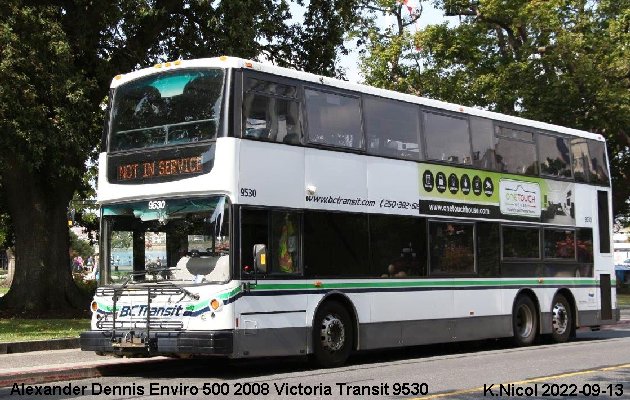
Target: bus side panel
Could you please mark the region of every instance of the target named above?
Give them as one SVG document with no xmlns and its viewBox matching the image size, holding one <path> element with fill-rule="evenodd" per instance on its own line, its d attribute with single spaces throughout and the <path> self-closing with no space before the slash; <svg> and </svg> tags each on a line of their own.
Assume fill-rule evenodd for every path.
<svg viewBox="0 0 630 400">
<path fill-rule="evenodd" d="M 374 296 L 373 293 L 359 293 L 345 292 L 342 290 L 336 290 L 331 292 L 325 293 L 320 292 L 307 295 L 307 308 L 306 323 L 309 329 L 308 344 L 308 353 L 313 353 L 313 343 L 312 343 L 314 324 L 314 318 L 318 308 L 324 302 L 333 299 L 340 301 L 348 307 L 350 314 L 356 318 L 354 328 L 359 330 L 357 334 L 362 335 L 362 327 L 371 321 L 370 304 Z M 364 348 L 361 335 L 358 339 L 359 343 L 354 344 L 360 349 Z M 343 281 L 334 281 L 334 283 L 343 283 Z M 327 282 L 323 281 L 324 287 Z"/>
<path fill-rule="evenodd" d="M 236 303 L 236 316 L 238 320 L 238 326 L 235 336 L 235 357 L 280 356 L 305 355 L 307 351 L 307 335 L 309 331 L 306 324 L 306 315 L 307 305 L 306 296 L 277 293 L 273 290 L 259 290 L 253 289 L 248 293 L 244 294 Z M 266 284 L 273 281 L 265 281 Z"/>
<path fill-rule="evenodd" d="M 510 336 L 512 333 L 511 316 L 511 312 L 505 313 L 502 302 L 503 298 L 502 289 L 473 289 L 469 290 L 454 290 L 454 311 L 456 320 L 455 331 L 453 336 L 453 340 L 475 340 L 489 338 Z"/>
<path fill-rule="evenodd" d="M 241 140 L 240 145 L 240 157 L 238 201 L 242 204 L 277 206 L 292 208 L 303 208 L 305 195 L 304 170 L 305 148 L 248 140 Z"/>
</svg>

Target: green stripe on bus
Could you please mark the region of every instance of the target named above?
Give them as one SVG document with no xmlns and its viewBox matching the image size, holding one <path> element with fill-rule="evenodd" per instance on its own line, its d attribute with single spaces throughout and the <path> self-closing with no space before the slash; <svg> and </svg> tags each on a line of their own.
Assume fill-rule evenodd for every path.
<svg viewBox="0 0 630 400">
<path fill-rule="evenodd" d="M 271 284 L 263 283 L 259 283 L 252 287 L 253 290 L 289 290 L 312 289 L 359 289 L 363 288 L 367 289 L 372 288 L 442 287 L 493 286 L 527 285 L 538 286 L 555 286 L 559 285 L 592 286 L 599 282 L 593 279 L 586 280 L 568 279 L 545 280 L 539 283 L 538 279 L 515 279 L 513 280 L 486 280 L 444 281 L 407 281 L 385 282 L 344 282 L 328 283 L 324 282 L 312 283 L 275 283 Z"/>
</svg>

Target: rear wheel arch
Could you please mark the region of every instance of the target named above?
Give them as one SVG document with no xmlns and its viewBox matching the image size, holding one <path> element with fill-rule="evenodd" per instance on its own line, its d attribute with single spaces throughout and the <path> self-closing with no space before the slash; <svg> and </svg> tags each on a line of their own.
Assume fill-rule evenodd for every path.
<svg viewBox="0 0 630 400">
<path fill-rule="evenodd" d="M 333 291 L 328 293 L 323 297 L 320 300 L 314 310 L 310 326 L 313 329 L 317 312 L 325 302 L 334 301 L 339 303 L 344 306 L 350 315 L 353 325 L 353 350 L 356 351 L 359 347 L 359 324 L 358 313 L 354 304 L 345 293 L 337 291 Z"/>
<path fill-rule="evenodd" d="M 541 308 L 537 297 L 532 290 L 527 288 L 519 291 L 514 298 L 511 315 L 512 321 L 513 336 L 515 344 L 519 346 L 527 346 L 533 344 L 539 336 L 541 328 Z"/>
</svg>

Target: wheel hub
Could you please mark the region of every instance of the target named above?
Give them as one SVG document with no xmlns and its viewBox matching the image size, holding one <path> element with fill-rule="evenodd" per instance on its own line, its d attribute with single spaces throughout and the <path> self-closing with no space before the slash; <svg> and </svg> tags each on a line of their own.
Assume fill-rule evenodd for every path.
<svg viewBox="0 0 630 400">
<path fill-rule="evenodd" d="M 335 352 L 341 350 L 345 341 L 345 328 L 342 321 L 337 316 L 329 314 L 323 319 L 321 327 L 320 336 L 323 348 L 331 352 Z"/>
<path fill-rule="evenodd" d="M 516 326 L 518 333 L 519 337 L 528 337 L 531 335 L 533 328 L 533 316 L 531 310 L 527 306 L 522 306 L 517 310 L 516 321 Z"/>
<path fill-rule="evenodd" d="M 567 311 L 563 303 L 556 303 L 553 308 L 552 313 L 552 323 L 555 333 L 561 335 L 565 333 L 568 327 L 568 318 Z"/>
</svg>

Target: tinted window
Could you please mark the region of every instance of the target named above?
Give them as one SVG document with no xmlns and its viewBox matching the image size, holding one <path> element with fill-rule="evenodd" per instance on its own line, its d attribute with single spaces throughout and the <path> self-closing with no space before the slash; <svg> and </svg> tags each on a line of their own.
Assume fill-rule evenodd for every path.
<svg viewBox="0 0 630 400">
<path fill-rule="evenodd" d="M 430 266 L 432 275 L 451 274 L 471 274 L 475 272 L 474 241 L 474 224 L 468 224 L 449 222 L 435 222 L 433 221 L 429 223 L 429 238 Z"/>
<path fill-rule="evenodd" d="M 265 244 L 269 249 L 268 232 L 268 211 L 264 210 L 242 210 L 241 215 L 241 270 L 249 270 L 253 271 L 254 264 L 253 251 L 254 244 Z"/>
<path fill-rule="evenodd" d="M 363 147 L 362 138 L 361 123 L 360 102 L 359 98 L 330 93 L 322 92 L 310 89 L 305 90 L 309 142 L 341 147 L 359 149 Z"/>
<path fill-rule="evenodd" d="M 304 217 L 304 267 L 306 276 L 369 276 L 368 259 L 368 231 L 367 216 L 358 214 L 345 214 L 325 212 L 305 212 Z"/>
<path fill-rule="evenodd" d="M 605 184 L 607 185 L 609 181 L 606 160 L 606 147 L 604 142 L 589 140 L 588 142 L 588 146 L 591 163 L 591 174 L 590 181 L 594 183 Z"/>
<path fill-rule="evenodd" d="M 470 141 L 467 120 L 428 112 L 423 112 L 423 130 L 425 138 L 427 156 L 429 159 L 462 164 L 471 164 Z"/>
<path fill-rule="evenodd" d="M 586 139 L 582 138 L 571 138 L 571 149 L 573 161 L 574 179 L 579 182 L 588 182 L 590 174 L 590 161 L 588 145 Z"/>
<path fill-rule="evenodd" d="M 608 199 L 608 192 L 597 190 L 598 216 L 598 229 L 599 237 L 600 253 L 610 253 L 610 229 Z"/>
<path fill-rule="evenodd" d="M 576 233 L 577 237 L 577 258 L 578 262 L 593 263 L 594 259 L 593 254 L 593 233 L 591 228 L 578 228 Z"/>
<path fill-rule="evenodd" d="M 500 269 L 500 249 L 498 245 L 500 242 L 500 231 L 499 224 L 494 222 L 476 222 L 477 236 L 477 269 L 480 276 L 498 276 Z"/>
<path fill-rule="evenodd" d="M 365 127 L 368 145 L 368 153 L 396 158 L 418 160 L 420 159 L 419 133 L 419 111 L 416 105 L 373 97 L 367 96 L 363 100 Z"/>
<path fill-rule="evenodd" d="M 275 211 L 271 213 L 272 219 L 271 262 L 271 273 L 292 274 L 297 274 L 301 273 L 299 260 L 300 250 L 300 236 L 301 229 L 300 222 L 300 214 L 291 212 Z"/>
<path fill-rule="evenodd" d="M 148 76 L 132 81 L 117 88 L 114 93 L 110 147 L 110 151 L 124 150 L 138 148 L 163 146 L 171 144 L 194 142 L 216 138 L 221 107 L 223 87 L 223 70 L 204 69 L 200 70 L 183 69 L 174 72 Z"/>
<path fill-rule="evenodd" d="M 301 128 L 299 122 L 299 103 L 295 101 L 252 93 L 245 94 L 243 109 L 244 127 L 244 137 L 268 140 L 286 143 L 297 144 L 301 142 Z"/>
<path fill-rule="evenodd" d="M 563 138 L 544 135 L 538 135 L 539 151 L 540 167 L 541 174 L 562 177 L 571 177 L 571 169 L 569 143 L 567 139 Z"/>
<path fill-rule="evenodd" d="M 268 269 L 267 274 L 277 275 L 282 274 L 301 274 L 301 217 L 298 213 L 279 211 L 257 210 L 245 210 L 241 212 L 241 268 L 248 266 L 251 271 L 254 265 L 253 254 L 253 248 L 255 244 L 264 244 L 267 248 Z M 271 229 L 268 228 L 271 222 Z"/>
<path fill-rule="evenodd" d="M 473 165 L 476 167 L 487 169 L 495 169 L 494 138 L 493 123 L 491 120 L 474 117 L 470 117 L 470 126 L 473 155 L 472 153 Z"/>
<path fill-rule="evenodd" d="M 544 258 L 550 258 L 575 259 L 575 233 L 573 230 L 563 229 L 544 229 Z"/>
<path fill-rule="evenodd" d="M 279 96 L 297 98 L 297 89 L 295 86 L 283 84 L 251 78 L 247 78 L 245 85 L 245 92 L 254 91 Z"/>
<path fill-rule="evenodd" d="M 426 276 L 426 220 L 419 218 L 392 216 L 370 216 L 369 220 L 370 226 L 371 254 L 373 276 L 392 277 Z"/>
<path fill-rule="evenodd" d="M 532 133 L 518 130 L 501 127 L 496 127 L 495 130 L 497 134 L 496 138 L 497 142 L 495 149 L 496 153 L 496 163 L 498 171 L 508 173 L 534 175 L 538 174 L 536 158 L 536 147 L 534 142 Z"/>
<path fill-rule="evenodd" d="M 539 228 L 534 228 L 507 226 L 502 226 L 502 233 L 503 246 L 502 250 L 503 258 L 518 258 L 522 259 L 531 258 L 540 258 L 539 243 Z"/>
</svg>

